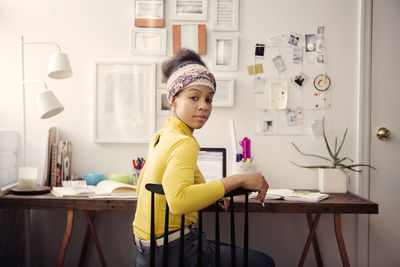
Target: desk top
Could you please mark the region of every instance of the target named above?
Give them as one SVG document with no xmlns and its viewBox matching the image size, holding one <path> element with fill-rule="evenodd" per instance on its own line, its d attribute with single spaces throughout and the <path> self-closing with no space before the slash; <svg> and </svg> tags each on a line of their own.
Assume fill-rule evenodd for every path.
<svg viewBox="0 0 400 267">
<path fill-rule="evenodd" d="M 332 193 L 328 199 L 315 203 L 281 200 L 266 200 L 264 208 L 260 202 L 253 199 L 249 199 L 249 203 L 248 212 L 255 212 L 284 213 L 342 213 L 365 214 L 378 214 L 378 204 L 355 195 L 348 192 L 343 194 L 338 194 Z M 9 194 L 0 197 L 0 209 L 55 209 L 98 210 L 134 211 L 136 208 L 137 199 L 125 199 L 117 198 L 93 199 L 81 197 L 68 197 L 60 198 L 49 193 L 42 195 L 17 195 Z M 237 196 L 235 199 L 235 211 L 240 212 L 244 212 L 244 196 Z M 204 211 L 215 211 L 215 206 L 209 206 Z"/>
</svg>

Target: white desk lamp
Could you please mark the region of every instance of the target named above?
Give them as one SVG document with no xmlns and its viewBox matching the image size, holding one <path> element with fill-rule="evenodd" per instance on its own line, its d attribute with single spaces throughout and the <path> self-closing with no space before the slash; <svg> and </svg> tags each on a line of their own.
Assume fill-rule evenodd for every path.
<svg viewBox="0 0 400 267">
<path fill-rule="evenodd" d="M 23 130 L 23 152 L 24 156 L 23 163 L 24 166 L 19 171 L 27 176 L 37 176 L 37 168 L 32 168 L 26 167 L 26 125 L 25 90 L 25 84 L 30 83 L 40 83 L 44 89 L 36 98 L 37 106 L 39 113 L 41 119 L 49 118 L 56 115 L 65 109 L 55 96 L 53 92 L 47 89 L 47 87 L 43 80 L 25 80 L 24 49 L 25 45 L 51 45 L 56 47 L 57 51 L 50 55 L 48 70 L 48 77 L 56 79 L 62 79 L 71 77 L 72 73 L 67 54 L 61 52 L 59 45 L 53 42 L 25 42 L 22 34 L 20 37 L 21 72 L 22 100 Z M 32 173 L 36 172 L 36 174 Z"/>
</svg>

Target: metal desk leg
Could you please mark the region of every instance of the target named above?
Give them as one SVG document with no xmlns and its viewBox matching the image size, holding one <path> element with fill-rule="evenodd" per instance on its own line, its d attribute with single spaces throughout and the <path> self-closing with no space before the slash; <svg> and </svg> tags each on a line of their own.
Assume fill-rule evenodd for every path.
<svg viewBox="0 0 400 267">
<path fill-rule="evenodd" d="M 66 249 L 68 245 L 72 229 L 73 222 L 74 210 L 68 210 L 67 213 L 67 219 L 65 231 L 61 248 L 59 254 L 56 266 L 59 267 L 61 267 L 63 264 Z"/>
<path fill-rule="evenodd" d="M 316 258 L 317 266 L 322 267 L 323 267 L 323 262 L 321 256 L 319 247 L 318 242 L 317 236 L 316 233 L 313 239 L 313 243 L 314 253 Z M 312 230 L 312 226 L 313 222 L 312 214 L 310 213 L 308 213 L 306 214 L 309 227 L 310 231 Z"/>
<path fill-rule="evenodd" d="M 89 213 L 89 211 L 85 210 L 85 214 L 87 218 L 88 224 L 89 229 L 90 227 L 90 231 L 98 253 L 102 266 L 106 267 L 104 256 L 100 246 L 100 244 L 98 240 L 97 235 L 94 228 L 91 216 Z"/>
<path fill-rule="evenodd" d="M 334 217 L 335 232 L 337 241 L 339 248 L 342 261 L 344 267 L 348 267 L 350 266 L 348 257 L 344 241 L 342 233 L 341 220 L 341 214 L 336 214 L 335 212 Z"/>
<path fill-rule="evenodd" d="M 304 263 L 310 246 L 315 234 L 316 230 L 321 214 L 322 213 L 317 213 L 316 215 L 311 229 L 309 235 L 304 249 L 298 266 L 304 266 Z"/>
</svg>

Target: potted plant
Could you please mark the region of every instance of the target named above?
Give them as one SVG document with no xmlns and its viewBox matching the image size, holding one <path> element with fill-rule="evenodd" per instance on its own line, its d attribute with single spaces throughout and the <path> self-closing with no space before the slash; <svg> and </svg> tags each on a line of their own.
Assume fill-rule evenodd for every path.
<svg viewBox="0 0 400 267">
<path fill-rule="evenodd" d="M 347 134 L 348 128 L 345 132 L 342 140 L 339 147 L 337 146 L 338 142 L 337 137 L 335 137 L 335 141 L 334 150 L 332 150 L 327 139 L 325 132 L 324 121 L 323 117 L 322 124 L 322 129 L 323 137 L 327 151 L 328 151 L 329 157 L 320 156 L 320 155 L 311 154 L 303 153 L 293 142 L 292 144 L 295 148 L 301 155 L 315 157 L 322 159 L 331 163 L 328 165 L 314 165 L 308 166 L 300 165 L 291 161 L 290 162 L 298 167 L 314 169 L 318 169 L 318 186 L 320 192 L 339 193 L 345 193 L 347 190 L 347 185 L 349 180 L 349 176 L 346 170 L 350 170 L 356 172 L 361 172 L 361 170 L 354 168 L 365 166 L 377 170 L 370 165 L 366 164 L 354 164 L 352 159 L 349 157 L 339 157 L 339 153 L 341 150 Z M 351 162 L 347 165 L 346 162 Z"/>
</svg>

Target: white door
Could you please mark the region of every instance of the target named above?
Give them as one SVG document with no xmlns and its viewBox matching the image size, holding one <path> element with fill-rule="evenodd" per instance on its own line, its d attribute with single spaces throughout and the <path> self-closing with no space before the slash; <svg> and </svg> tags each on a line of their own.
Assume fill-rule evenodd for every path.
<svg viewBox="0 0 400 267">
<path fill-rule="evenodd" d="M 372 47 L 371 116 L 371 164 L 377 168 L 377 172 L 371 171 L 370 186 L 370 199 L 379 204 L 379 215 L 370 215 L 370 266 L 400 266 L 400 138 L 400 12 L 400 0 L 374 0 L 373 5 Z M 385 127 L 391 131 L 391 138 L 386 141 L 380 141 L 376 136 L 376 130 L 381 127 Z"/>
</svg>

